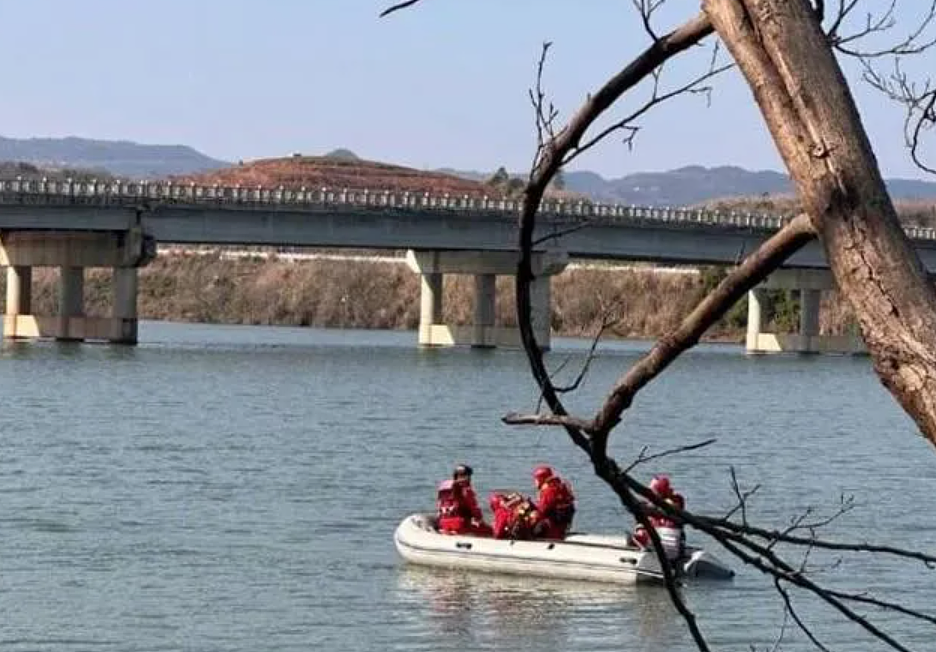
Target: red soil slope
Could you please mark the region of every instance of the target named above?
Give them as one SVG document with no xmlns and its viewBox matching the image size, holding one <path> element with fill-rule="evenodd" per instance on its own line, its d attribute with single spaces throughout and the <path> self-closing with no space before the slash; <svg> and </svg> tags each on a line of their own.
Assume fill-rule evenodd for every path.
<svg viewBox="0 0 936 652">
<path fill-rule="evenodd" d="M 452 195 L 484 196 L 495 197 L 501 195 L 496 190 L 482 183 L 440 173 L 424 171 L 377 162 L 326 157 L 295 156 L 287 158 L 262 159 L 207 173 L 172 178 L 179 181 L 211 185 L 255 187 L 259 185 L 266 187 L 306 188 L 311 189 L 324 187 L 335 188 L 367 189 L 375 191 L 448 193 Z"/>
</svg>

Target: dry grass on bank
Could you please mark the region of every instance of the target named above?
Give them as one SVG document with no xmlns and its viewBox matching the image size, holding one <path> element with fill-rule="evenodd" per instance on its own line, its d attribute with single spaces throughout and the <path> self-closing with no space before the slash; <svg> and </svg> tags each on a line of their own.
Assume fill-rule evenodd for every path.
<svg viewBox="0 0 936 652">
<path fill-rule="evenodd" d="M 419 318 L 419 277 L 403 264 L 324 260 L 292 261 L 256 258 L 222 259 L 218 254 L 161 255 L 140 272 L 139 315 L 144 319 L 211 323 L 390 329 L 416 329 Z M 606 315 L 614 316 L 607 335 L 631 338 L 654 338 L 676 326 L 703 296 L 709 277 L 701 275 L 652 274 L 631 270 L 571 269 L 553 278 L 551 323 L 556 334 L 575 336 L 593 336 Z M 470 276 L 447 276 L 444 289 L 444 320 L 452 324 L 470 324 L 473 316 L 474 284 Z M 107 270 L 93 269 L 86 274 L 85 301 L 87 315 L 110 315 L 111 273 Z M 55 314 L 57 302 L 57 273 L 54 269 L 38 268 L 34 272 L 34 311 L 38 314 Z M 822 332 L 843 332 L 849 313 L 833 292 L 823 293 Z M 496 314 L 497 324 L 515 326 L 513 279 L 506 277 L 497 278 Z M 710 330 L 709 337 L 739 340 L 743 335 L 743 312 L 746 304 L 742 301 L 734 316 Z M 0 275 L 0 289 L 5 283 L 5 276 Z"/>
</svg>

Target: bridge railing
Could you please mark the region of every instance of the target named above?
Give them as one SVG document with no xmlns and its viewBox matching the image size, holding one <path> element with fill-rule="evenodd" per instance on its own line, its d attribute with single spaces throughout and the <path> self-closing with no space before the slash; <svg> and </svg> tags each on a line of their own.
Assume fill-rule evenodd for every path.
<svg viewBox="0 0 936 652">
<path fill-rule="evenodd" d="M 521 200 L 472 195 L 433 194 L 426 192 L 399 192 L 341 188 L 309 188 L 289 189 L 284 187 L 200 185 L 189 183 L 107 180 L 59 180 L 18 178 L 0 181 L 0 202 L 5 204 L 66 203 L 91 203 L 103 205 L 126 206 L 148 201 L 198 206 L 211 205 L 219 206 L 320 208 L 324 206 L 387 208 L 515 214 L 521 209 Z M 648 222 L 775 230 L 791 219 L 792 215 L 679 208 L 607 204 L 581 200 L 546 199 L 541 204 L 539 213 L 562 219 L 599 221 L 603 223 L 628 222 Z M 911 239 L 936 240 L 936 229 L 911 226 L 904 226 Z"/>
</svg>

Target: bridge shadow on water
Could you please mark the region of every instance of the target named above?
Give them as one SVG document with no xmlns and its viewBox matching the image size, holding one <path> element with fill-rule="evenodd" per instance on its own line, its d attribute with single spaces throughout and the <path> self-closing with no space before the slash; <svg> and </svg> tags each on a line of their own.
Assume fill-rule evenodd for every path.
<svg viewBox="0 0 936 652">
<path fill-rule="evenodd" d="M 40 360 L 48 358 L 53 358 L 57 360 L 86 360 L 117 361 L 134 360 L 139 358 L 139 349 L 134 346 L 119 344 L 71 341 L 39 340 L 13 340 L 1 339 L 0 344 L 0 358 L 24 360 Z"/>
</svg>

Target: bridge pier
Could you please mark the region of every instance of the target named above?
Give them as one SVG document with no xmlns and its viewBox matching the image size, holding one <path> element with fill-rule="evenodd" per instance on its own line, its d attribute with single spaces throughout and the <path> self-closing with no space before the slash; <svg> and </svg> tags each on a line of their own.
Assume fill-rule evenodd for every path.
<svg viewBox="0 0 936 652">
<path fill-rule="evenodd" d="M 9 266 L 7 270 L 6 301 L 6 315 L 27 314 L 31 312 L 31 302 L 32 268 L 27 266 Z"/>
<path fill-rule="evenodd" d="M 748 292 L 748 317 L 746 343 L 746 352 L 752 354 L 786 352 L 809 353 L 861 353 L 865 351 L 864 343 L 853 329 L 844 335 L 820 335 L 820 308 L 821 290 L 834 289 L 834 279 L 828 270 L 783 269 L 776 272 L 757 287 Z M 796 334 L 762 332 L 764 320 L 763 310 L 766 292 L 770 289 L 788 289 L 797 290 L 799 295 L 799 328 Z"/>
<path fill-rule="evenodd" d="M 52 338 L 63 341 L 97 340 L 117 343 L 136 344 L 138 335 L 137 310 L 137 267 L 149 263 L 155 251 L 139 232 L 92 233 L 86 232 L 3 232 L 0 236 L 0 265 L 7 266 L 7 297 L 3 325 L 3 338 L 8 339 Z M 87 267 L 109 267 L 113 269 L 113 307 L 111 317 L 89 317 L 84 312 L 84 272 Z M 58 311 L 56 315 L 34 315 L 32 309 L 31 283 L 33 267 L 59 267 Z"/>
<path fill-rule="evenodd" d="M 501 275 L 512 276 L 516 274 L 517 256 L 511 252 L 439 251 L 418 251 L 410 250 L 407 255 L 407 262 L 411 269 L 421 275 L 421 304 L 418 342 L 420 347 L 468 345 L 477 348 L 491 348 L 499 346 L 521 347 L 519 329 L 497 326 L 495 322 L 496 276 Z M 567 254 L 559 252 L 534 253 L 533 272 L 536 277 L 531 288 L 534 330 L 538 341 L 544 349 L 550 348 L 550 277 L 562 271 L 568 263 Z M 466 327 L 444 324 L 442 291 L 444 274 L 469 274 L 474 276 L 475 299 L 472 324 Z"/>
</svg>

